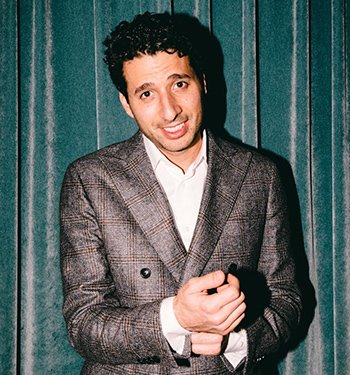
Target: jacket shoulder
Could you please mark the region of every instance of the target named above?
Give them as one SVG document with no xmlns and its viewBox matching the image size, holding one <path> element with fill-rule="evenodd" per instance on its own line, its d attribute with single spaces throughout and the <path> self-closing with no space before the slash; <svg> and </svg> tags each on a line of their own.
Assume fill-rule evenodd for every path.
<svg viewBox="0 0 350 375">
<path fill-rule="evenodd" d="M 216 145 L 224 157 L 228 158 L 233 164 L 239 163 L 242 158 L 250 158 L 249 169 L 251 171 L 259 171 L 262 173 L 267 173 L 271 175 L 276 175 L 277 171 L 277 165 L 275 161 L 270 157 L 266 155 L 262 150 L 259 150 L 251 146 L 246 145 L 241 142 L 237 140 L 228 141 L 221 138 L 212 137 Z"/>
<path fill-rule="evenodd" d="M 111 162 L 115 165 L 119 163 L 122 163 L 131 159 L 131 155 L 134 159 L 137 154 L 142 153 L 143 149 L 143 144 L 141 135 L 138 131 L 134 136 L 124 141 L 112 144 L 88 154 L 81 157 L 75 160 L 67 166 L 67 170 L 79 170 L 83 171 L 87 169 L 91 169 L 96 167 L 101 168 L 106 163 L 111 163 Z"/>
</svg>

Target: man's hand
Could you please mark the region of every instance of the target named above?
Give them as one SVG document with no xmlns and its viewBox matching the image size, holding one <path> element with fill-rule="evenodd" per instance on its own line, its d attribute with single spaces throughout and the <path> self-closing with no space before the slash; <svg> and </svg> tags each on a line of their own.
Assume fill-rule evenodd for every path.
<svg viewBox="0 0 350 375">
<path fill-rule="evenodd" d="M 191 335 L 192 352 L 199 355 L 207 355 L 212 356 L 219 355 L 223 350 L 224 345 L 226 344 L 226 340 L 224 340 L 224 337 L 218 334 L 206 333 L 195 333 Z"/>
<path fill-rule="evenodd" d="M 244 301 L 244 294 L 240 292 L 239 281 L 235 276 L 229 274 L 227 278 L 227 284 L 224 284 L 225 280 L 225 274 L 221 271 L 217 271 L 206 275 L 190 279 L 179 291 L 173 302 L 174 313 L 180 325 L 184 328 L 193 332 L 208 333 L 224 336 L 233 331 L 244 318 L 244 312 L 246 307 Z M 208 294 L 208 290 L 217 288 L 217 293 L 212 294 Z"/>
</svg>

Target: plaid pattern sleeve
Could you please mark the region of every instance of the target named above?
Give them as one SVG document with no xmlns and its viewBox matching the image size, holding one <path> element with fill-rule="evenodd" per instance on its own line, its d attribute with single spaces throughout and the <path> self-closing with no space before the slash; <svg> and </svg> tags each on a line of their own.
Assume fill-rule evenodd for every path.
<svg viewBox="0 0 350 375">
<path fill-rule="evenodd" d="M 113 198 L 107 194 L 111 187 L 102 167 L 91 163 L 78 162 L 68 168 L 62 187 L 60 205 L 61 247 L 61 270 L 63 283 L 64 301 L 63 311 L 66 321 L 69 340 L 76 351 L 90 361 L 112 365 L 125 364 L 139 364 L 145 361 L 157 360 L 160 356 L 169 366 L 177 364 L 160 330 L 159 311 L 162 294 L 146 290 L 148 285 L 144 286 L 146 296 L 143 300 L 133 292 L 128 293 L 136 282 L 132 265 L 137 268 L 138 262 L 142 271 L 142 263 L 149 265 L 155 262 L 154 255 L 148 259 L 140 259 L 137 254 L 129 252 L 129 258 L 125 259 L 126 255 L 118 254 L 118 249 L 111 248 L 119 244 L 113 238 L 119 236 L 127 248 L 133 240 L 131 230 L 135 225 L 132 219 L 125 216 L 125 212 L 121 212 L 119 218 L 109 212 L 111 209 L 106 207 Z M 116 284 L 126 283 L 124 290 L 117 290 Z M 131 238 L 123 238 L 129 231 Z M 115 281 L 119 271 L 120 281 Z M 109 227 L 109 234 L 104 233 Z M 122 265 L 117 264 L 117 257 Z"/>
</svg>

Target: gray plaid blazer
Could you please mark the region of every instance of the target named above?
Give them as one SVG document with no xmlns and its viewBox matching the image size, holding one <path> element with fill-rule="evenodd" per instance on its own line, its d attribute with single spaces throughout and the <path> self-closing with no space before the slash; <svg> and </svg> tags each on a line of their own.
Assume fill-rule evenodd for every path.
<svg viewBox="0 0 350 375">
<path fill-rule="evenodd" d="M 259 154 L 218 139 L 208 133 L 208 173 L 197 222 L 191 245 L 187 253 L 176 227 L 166 195 L 156 178 L 143 144 L 141 132 L 124 142 L 107 147 L 73 162 L 67 169 L 62 187 L 60 207 L 61 245 L 61 268 L 64 298 L 63 312 L 66 322 L 69 342 L 86 361 L 80 374 L 108 375 L 115 374 L 227 374 L 231 373 L 258 374 L 261 361 L 265 356 L 275 351 L 290 338 L 292 329 L 298 324 L 300 312 L 300 296 L 294 277 L 294 264 L 289 251 L 289 238 L 286 207 L 277 171 L 274 164 Z M 239 270 L 259 274 L 266 284 L 269 296 L 268 301 L 254 317 L 247 321 L 248 353 L 245 363 L 236 372 L 224 356 L 200 356 L 191 354 L 189 340 L 184 354 L 180 356 L 172 351 L 162 333 L 159 313 L 161 301 L 165 298 L 176 294 L 179 288 L 191 278 L 220 269 L 226 271 L 232 263 L 237 264 Z M 257 284 L 250 288 L 253 292 L 261 286 Z"/>
</svg>

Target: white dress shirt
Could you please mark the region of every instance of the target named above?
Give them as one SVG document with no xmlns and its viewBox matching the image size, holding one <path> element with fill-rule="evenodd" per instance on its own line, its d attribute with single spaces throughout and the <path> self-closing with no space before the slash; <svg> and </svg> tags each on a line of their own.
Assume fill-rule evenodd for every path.
<svg viewBox="0 0 350 375">
<path fill-rule="evenodd" d="M 177 166 L 168 160 L 159 150 L 147 137 L 143 136 L 144 144 L 152 165 L 153 169 L 158 180 L 165 192 L 172 210 L 177 228 L 180 234 L 186 249 L 189 249 L 198 216 L 201 201 L 207 172 L 207 150 L 206 131 L 203 132 L 202 146 L 197 157 L 185 173 Z M 193 333 L 186 330 L 178 323 L 173 310 L 173 296 L 164 300 L 162 304 L 160 313 L 163 332 L 173 350 L 180 354 L 183 352 L 185 336 Z M 224 354 L 233 366 L 237 366 L 247 354 L 247 340 L 245 330 L 230 333 L 228 345 Z"/>
</svg>

